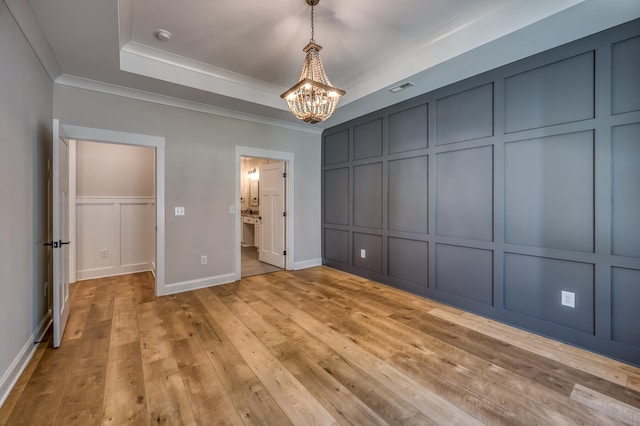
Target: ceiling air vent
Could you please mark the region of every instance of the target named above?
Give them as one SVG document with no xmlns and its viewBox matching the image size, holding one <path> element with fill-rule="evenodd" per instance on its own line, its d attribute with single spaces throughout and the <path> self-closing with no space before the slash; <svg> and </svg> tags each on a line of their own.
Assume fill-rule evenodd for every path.
<svg viewBox="0 0 640 426">
<path fill-rule="evenodd" d="M 410 87 L 415 86 L 415 84 L 409 81 L 403 83 L 393 87 L 389 89 L 388 90 L 393 93 L 396 93 L 400 91 Z"/>
</svg>

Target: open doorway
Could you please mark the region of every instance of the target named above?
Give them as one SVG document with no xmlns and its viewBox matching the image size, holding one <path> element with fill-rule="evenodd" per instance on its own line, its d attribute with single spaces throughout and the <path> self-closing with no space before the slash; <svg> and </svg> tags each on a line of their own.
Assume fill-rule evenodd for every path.
<svg viewBox="0 0 640 426">
<path fill-rule="evenodd" d="M 284 267 L 284 258 L 286 254 L 285 239 L 285 230 L 286 216 L 283 215 L 286 198 L 286 163 L 282 160 L 242 156 L 241 161 L 240 186 L 241 248 L 241 277 L 245 277 L 273 272 L 280 270 Z"/>
<path fill-rule="evenodd" d="M 268 273 L 282 269 L 292 269 L 293 249 L 293 168 L 294 157 L 292 153 L 237 146 L 236 151 L 236 215 L 237 219 L 236 246 L 236 279 L 253 275 Z"/>
<path fill-rule="evenodd" d="M 151 147 L 81 140 L 73 141 L 70 145 L 71 157 L 76 160 L 71 165 L 70 184 L 77 191 L 70 197 L 72 217 L 71 230 L 74 231 L 71 270 L 75 275 L 74 281 L 147 271 L 155 272 L 155 203 L 155 149 Z"/>
<path fill-rule="evenodd" d="M 155 260 L 155 293 L 159 296 L 166 294 L 165 283 L 165 224 L 164 214 L 165 200 L 164 180 L 165 172 L 165 138 L 156 136 L 83 127 L 61 124 L 70 139 L 146 147 L 154 149 L 155 168 L 155 208 L 151 214 L 155 216 L 155 237 L 152 249 Z M 71 230 L 76 227 L 70 224 Z"/>
</svg>

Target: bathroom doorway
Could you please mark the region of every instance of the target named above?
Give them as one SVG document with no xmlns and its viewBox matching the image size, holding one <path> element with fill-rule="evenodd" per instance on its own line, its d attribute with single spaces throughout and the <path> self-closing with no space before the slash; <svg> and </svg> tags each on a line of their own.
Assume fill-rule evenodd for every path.
<svg viewBox="0 0 640 426">
<path fill-rule="evenodd" d="M 236 257 L 236 279 L 249 276 L 268 273 L 284 269 L 292 269 L 293 242 L 293 213 L 292 188 L 293 184 L 292 173 L 293 153 L 277 152 L 245 147 L 236 147 L 237 173 L 236 187 L 237 199 L 236 219 L 238 225 L 236 235 L 237 246 Z"/>
<path fill-rule="evenodd" d="M 284 205 L 286 200 L 286 162 L 276 159 L 249 157 L 242 156 L 240 183 L 241 188 L 240 205 L 241 229 L 241 277 L 245 277 L 278 271 L 284 268 L 285 250 L 285 228 L 286 218 Z"/>
</svg>

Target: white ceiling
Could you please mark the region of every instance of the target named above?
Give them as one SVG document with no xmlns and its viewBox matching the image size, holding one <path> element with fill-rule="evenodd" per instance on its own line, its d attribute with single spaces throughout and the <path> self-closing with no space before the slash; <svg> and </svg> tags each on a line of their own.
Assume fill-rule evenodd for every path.
<svg viewBox="0 0 640 426">
<path fill-rule="evenodd" d="M 302 0 L 236 1 L 211 0 L 27 0 L 55 58 L 48 69 L 58 83 L 91 88 L 176 104 L 186 102 L 191 105 L 268 120 L 288 126 L 312 126 L 296 122 L 279 95 L 298 80 L 304 57 L 302 50 L 311 37 L 310 7 Z M 332 119 L 315 127 L 327 127 L 459 80 L 640 16 L 639 0 L 322 0 L 315 8 L 315 41 L 324 47 L 321 55 L 326 72 L 334 85 L 347 91 Z M 410 79 L 417 86 L 393 95 L 386 89 Z M 160 27 L 173 33 L 172 40 L 161 42 L 153 36 Z M 10 6 L 20 0 L 4 0 Z"/>
</svg>

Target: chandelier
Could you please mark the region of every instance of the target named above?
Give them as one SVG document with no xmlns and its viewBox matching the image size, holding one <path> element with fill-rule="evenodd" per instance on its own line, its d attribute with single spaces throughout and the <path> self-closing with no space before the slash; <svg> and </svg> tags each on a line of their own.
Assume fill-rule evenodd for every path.
<svg viewBox="0 0 640 426">
<path fill-rule="evenodd" d="M 307 4 L 311 6 L 311 37 L 310 41 L 303 50 L 306 55 L 299 81 L 280 96 L 285 99 L 291 112 L 299 119 L 312 124 L 328 119 L 334 111 L 341 96 L 347 92 L 333 86 L 327 77 L 321 62 L 319 54 L 322 47 L 316 44 L 314 38 L 314 6 L 318 4 L 320 0 L 305 0 Z"/>
</svg>

